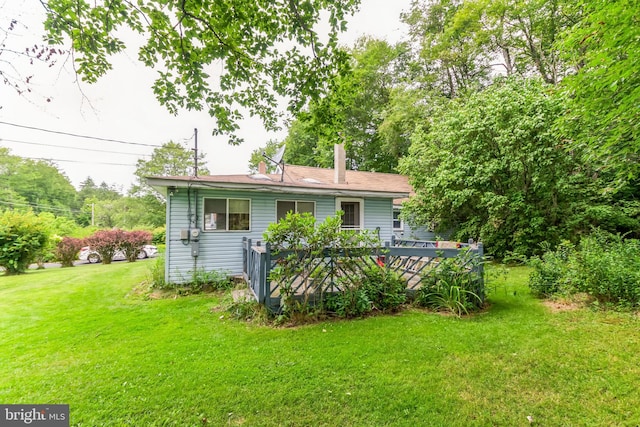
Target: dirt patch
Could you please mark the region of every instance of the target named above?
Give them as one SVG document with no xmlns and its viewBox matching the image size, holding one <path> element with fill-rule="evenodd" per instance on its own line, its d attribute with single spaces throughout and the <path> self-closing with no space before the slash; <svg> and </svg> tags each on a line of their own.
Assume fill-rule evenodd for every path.
<svg viewBox="0 0 640 427">
<path fill-rule="evenodd" d="M 564 300 L 547 300 L 543 301 L 543 305 L 550 309 L 551 312 L 555 313 L 560 312 L 573 311 L 578 310 L 584 307 L 584 304 L 581 302 L 570 301 Z"/>
</svg>

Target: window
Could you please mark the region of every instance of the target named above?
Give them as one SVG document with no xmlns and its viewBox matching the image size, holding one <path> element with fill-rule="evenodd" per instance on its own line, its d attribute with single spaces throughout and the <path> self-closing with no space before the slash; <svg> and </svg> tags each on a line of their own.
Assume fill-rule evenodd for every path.
<svg viewBox="0 0 640 427">
<path fill-rule="evenodd" d="M 246 199 L 224 199 L 204 198 L 204 230 L 211 231 L 248 231 L 250 228 L 250 200 Z"/>
<path fill-rule="evenodd" d="M 400 209 L 394 207 L 393 210 L 393 230 L 396 231 L 403 231 L 404 227 L 403 221 L 401 220 L 400 215 Z"/>
<path fill-rule="evenodd" d="M 337 199 L 336 208 L 343 211 L 342 220 L 342 229 L 359 230 L 363 228 L 364 216 L 363 201 L 360 199 Z"/>
<path fill-rule="evenodd" d="M 284 218 L 288 212 L 300 213 L 304 213 L 308 212 L 313 216 L 315 216 L 315 202 L 303 201 L 292 201 L 278 200 L 276 203 L 276 220 L 279 221 Z"/>
</svg>

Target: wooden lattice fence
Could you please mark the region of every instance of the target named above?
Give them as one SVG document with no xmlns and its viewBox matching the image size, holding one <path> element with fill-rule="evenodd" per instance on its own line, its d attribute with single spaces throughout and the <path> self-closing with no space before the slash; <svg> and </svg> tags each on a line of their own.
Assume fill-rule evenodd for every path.
<svg viewBox="0 0 640 427">
<path fill-rule="evenodd" d="M 413 292 L 419 289 L 425 279 L 445 258 L 459 258 L 470 275 L 474 275 L 475 293 L 483 297 L 484 286 L 482 260 L 483 256 L 482 243 L 461 244 L 453 242 L 433 242 L 410 240 L 393 240 L 383 247 L 371 248 L 326 248 L 322 252 L 311 254 L 307 252 L 275 251 L 267 244 L 263 246 L 259 241 L 254 245 L 250 239 L 243 240 L 244 277 L 257 301 L 265 305 L 272 311 L 277 311 L 281 304 L 281 298 L 283 294 L 292 296 L 296 299 L 314 303 L 330 294 L 343 291 L 347 288 L 357 286 L 368 268 L 384 268 L 396 272 L 407 282 L 407 292 Z M 284 263 L 288 263 L 287 274 L 283 275 L 280 270 Z"/>
</svg>

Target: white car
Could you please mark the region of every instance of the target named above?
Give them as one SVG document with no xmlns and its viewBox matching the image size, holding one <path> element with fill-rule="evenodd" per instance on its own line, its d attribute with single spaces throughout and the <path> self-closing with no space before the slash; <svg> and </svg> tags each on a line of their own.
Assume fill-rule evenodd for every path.
<svg viewBox="0 0 640 427">
<path fill-rule="evenodd" d="M 97 263 L 101 262 L 101 258 L 98 252 L 91 250 L 90 246 L 86 246 L 81 249 L 78 258 L 80 260 L 88 261 L 90 263 Z M 157 247 L 153 245 L 145 245 L 140 251 L 137 256 L 138 259 L 144 259 L 153 256 L 157 254 Z M 122 260 L 126 259 L 124 252 L 120 250 L 117 250 L 114 255 L 113 260 Z"/>
</svg>

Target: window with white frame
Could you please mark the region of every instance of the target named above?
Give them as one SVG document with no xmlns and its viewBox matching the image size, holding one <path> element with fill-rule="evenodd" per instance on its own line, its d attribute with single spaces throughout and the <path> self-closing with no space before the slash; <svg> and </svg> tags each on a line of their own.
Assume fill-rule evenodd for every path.
<svg viewBox="0 0 640 427">
<path fill-rule="evenodd" d="M 403 231 L 404 229 L 404 225 L 402 220 L 400 216 L 401 211 L 399 207 L 394 207 L 393 210 L 393 230 L 396 231 Z"/>
<path fill-rule="evenodd" d="M 342 218 L 342 229 L 351 230 L 361 230 L 364 226 L 364 208 L 362 199 L 338 198 L 336 201 L 336 209 L 343 211 Z"/>
<path fill-rule="evenodd" d="M 309 213 L 313 216 L 315 216 L 315 202 L 311 201 L 283 200 L 277 200 L 276 203 L 276 221 L 280 221 L 281 219 L 285 218 L 288 212 L 299 213 Z"/>
<path fill-rule="evenodd" d="M 215 198 L 204 198 L 204 231 L 246 231 L 250 230 L 250 199 Z"/>
</svg>

